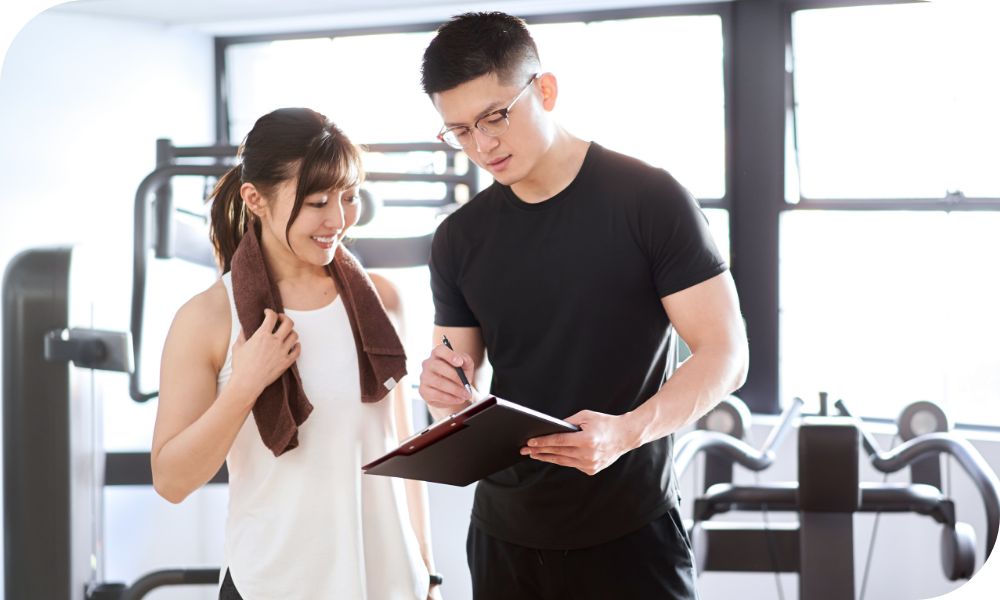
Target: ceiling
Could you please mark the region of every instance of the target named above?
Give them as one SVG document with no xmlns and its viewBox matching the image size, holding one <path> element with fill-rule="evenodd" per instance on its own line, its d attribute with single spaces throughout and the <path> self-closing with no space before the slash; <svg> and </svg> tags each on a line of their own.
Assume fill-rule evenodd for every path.
<svg viewBox="0 0 1000 600">
<path fill-rule="evenodd" d="M 501 10 L 520 15 L 691 3 L 696 0 L 495 0 L 491 2 L 459 0 L 334 0 L 172 0 L 75 0 L 50 9 L 59 12 L 148 21 L 170 26 L 184 26 L 217 35 L 233 35 L 264 32 L 298 31 L 393 24 L 443 21 L 451 15 L 472 10 Z"/>
</svg>

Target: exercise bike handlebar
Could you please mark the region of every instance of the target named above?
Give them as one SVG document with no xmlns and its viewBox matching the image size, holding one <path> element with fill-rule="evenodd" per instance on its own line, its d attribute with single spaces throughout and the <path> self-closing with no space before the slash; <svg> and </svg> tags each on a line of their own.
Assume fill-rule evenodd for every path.
<svg viewBox="0 0 1000 600">
<path fill-rule="evenodd" d="M 881 452 L 876 441 L 859 423 L 864 445 L 870 457 L 872 466 L 883 473 L 894 473 L 929 455 L 948 454 L 955 458 L 977 488 L 983 501 L 987 524 L 986 558 L 993 551 L 1000 528 L 1000 481 L 981 454 L 966 440 L 948 433 L 929 433 L 910 440 L 888 452 Z M 854 417 L 841 400 L 834 404 L 845 416 Z"/>
<path fill-rule="evenodd" d="M 801 398 L 794 398 L 792 403 L 785 408 L 777 424 L 771 431 L 763 446 L 759 451 L 741 440 L 720 432 L 704 430 L 696 430 L 688 433 L 679 441 L 675 450 L 675 469 L 679 479 L 700 452 L 709 452 L 721 454 L 744 467 L 753 471 L 761 471 L 771 466 L 775 458 L 777 449 L 781 444 L 792 426 L 792 422 L 799 413 L 803 404 Z"/>
</svg>

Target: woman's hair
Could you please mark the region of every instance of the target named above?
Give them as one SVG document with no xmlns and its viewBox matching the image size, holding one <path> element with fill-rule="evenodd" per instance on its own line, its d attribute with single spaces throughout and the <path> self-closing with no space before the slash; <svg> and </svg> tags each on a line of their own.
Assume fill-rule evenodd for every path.
<svg viewBox="0 0 1000 600">
<path fill-rule="evenodd" d="M 286 241 L 292 224 L 298 215 L 305 197 L 316 192 L 334 189 L 343 190 L 360 184 L 364 176 L 360 151 L 338 127 L 321 114 L 306 108 L 282 108 L 260 117 L 240 145 L 237 156 L 240 161 L 219 180 L 209 198 L 212 202 L 210 237 L 219 263 L 224 273 L 230 270 L 233 255 L 251 222 L 249 212 L 242 199 L 240 191 L 242 183 L 252 183 L 264 196 L 270 196 L 280 182 L 298 177 L 294 202 L 286 228 Z"/>
<path fill-rule="evenodd" d="M 540 65 L 537 47 L 523 20 L 501 12 L 479 12 L 459 14 L 440 27 L 425 51 L 422 64 L 422 85 L 425 93 L 429 95 L 450 90 L 462 84 L 487 74 L 495 73 L 501 83 L 508 84 L 519 81 L 540 70 Z"/>
</svg>

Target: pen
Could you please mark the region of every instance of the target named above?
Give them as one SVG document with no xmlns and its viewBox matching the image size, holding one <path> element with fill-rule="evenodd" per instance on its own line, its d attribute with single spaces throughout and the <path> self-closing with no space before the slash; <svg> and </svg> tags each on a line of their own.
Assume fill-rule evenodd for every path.
<svg viewBox="0 0 1000 600">
<path fill-rule="evenodd" d="M 471 396 L 473 393 L 472 388 L 463 371 L 461 367 L 454 367 L 460 379 L 466 390 Z M 454 351 L 454 350 L 446 336 L 442 334 L 442 340 L 444 345 L 449 349 Z"/>
</svg>

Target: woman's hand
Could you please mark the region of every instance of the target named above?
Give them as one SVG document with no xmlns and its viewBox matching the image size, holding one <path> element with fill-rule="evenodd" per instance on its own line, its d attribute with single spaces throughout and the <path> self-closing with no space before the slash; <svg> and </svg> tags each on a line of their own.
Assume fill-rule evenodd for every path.
<svg viewBox="0 0 1000 600">
<path fill-rule="evenodd" d="M 270 309 L 265 309 L 265 316 L 262 324 L 248 341 L 241 332 L 233 348 L 231 384 L 241 385 L 250 397 L 255 401 L 265 388 L 285 372 L 297 359 L 301 350 L 298 340 L 298 334 L 293 330 L 294 322 L 286 315 L 277 313 Z"/>
<path fill-rule="evenodd" d="M 441 585 L 433 585 L 430 589 L 428 593 L 427 600 L 442 600 L 441 589 Z"/>
</svg>

